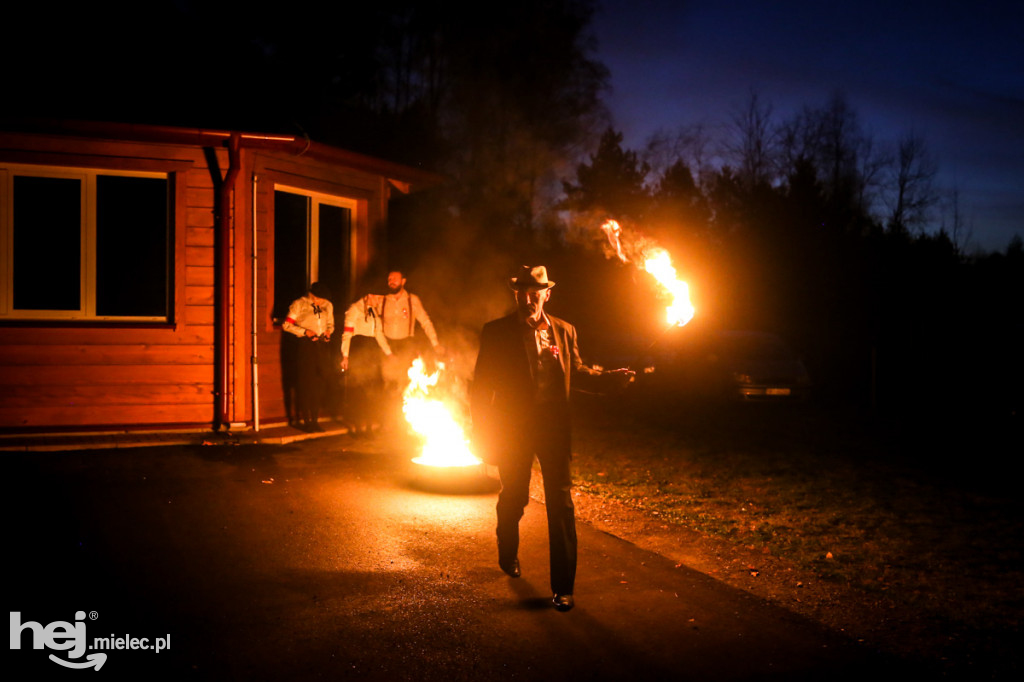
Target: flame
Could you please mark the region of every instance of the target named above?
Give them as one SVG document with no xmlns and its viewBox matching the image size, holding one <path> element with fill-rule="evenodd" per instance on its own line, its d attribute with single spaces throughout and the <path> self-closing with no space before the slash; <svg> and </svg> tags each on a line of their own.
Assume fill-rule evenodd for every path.
<svg viewBox="0 0 1024 682">
<path fill-rule="evenodd" d="M 461 467 L 478 465 L 483 462 L 469 450 L 469 442 L 462 428 L 445 405 L 430 395 L 437 385 L 445 364 L 438 362 L 436 371 L 429 375 L 425 372 L 423 360 L 417 357 L 408 371 L 409 383 L 403 394 L 403 410 L 406 419 L 415 432 L 425 439 L 421 454 L 412 460 L 417 464 L 440 467 Z"/>
<path fill-rule="evenodd" d="M 666 311 L 666 320 L 668 324 L 682 327 L 687 324 L 695 315 L 695 309 L 690 300 L 688 283 L 678 279 L 676 270 L 667 251 L 659 247 L 651 247 L 638 242 L 630 249 L 630 253 L 640 252 L 643 260 L 643 269 L 654 277 L 671 298 L 671 302 Z M 622 262 L 630 262 L 623 251 L 621 237 L 622 229 L 616 220 L 607 220 L 601 227 L 607 237 L 611 247 Z"/>
<path fill-rule="evenodd" d="M 683 327 L 694 317 L 695 309 L 690 301 L 688 283 L 677 278 L 676 270 L 667 251 L 657 248 L 644 262 L 644 270 L 652 275 L 669 294 L 672 300 L 666 311 L 666 320 L 668 324 Z"/>
</svg>

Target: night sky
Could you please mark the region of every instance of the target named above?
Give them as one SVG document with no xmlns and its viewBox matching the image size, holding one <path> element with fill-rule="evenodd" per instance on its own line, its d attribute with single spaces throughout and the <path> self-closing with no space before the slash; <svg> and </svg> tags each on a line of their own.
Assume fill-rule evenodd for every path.
<svg viewBox="0 0 1024 682">
<path fill-rule="evenodd" d="M 1024 236 L 1024 1 L 944 2 L 864 0 L 852 4 L 809 1 L 705 0 L 605 0 L 594 24 L 599 44 L 597 57 L 611 69 L 613 91 L 609 99 L 616 129 L 624 133 L 624 146 L 639 151 L 653 132 L 701 122 L 711 127 L 728 123 L 733 110 L 745 103 L 752 89 L 772 105 L 776 119 L 783 120 L 805 106 L 820 107 L 837 91 L 842 93 L 876 142 L 896 142 L 902 134 L 912 131 L 923 138 L 939 165 L 938 185 L 959 190 L 961 210 L 972 233 L 970 249 L 1003 250 L 1015 234 Z"/>
<path fill-rule="evenodd" d="M 853 4 L 802 0 L 600 0 L 594 27 L 599 46 L 595 57 L 610 68 L 612 91 L 607 100 L 626 147 L 639 151 L 653 132 L 699 123 L 710 127 L 726 124 L 754 89 L 773 106 L 776 120 L 784 120 L 803 107 L 822 107 L 835 92 L 843 93 L 865 130 L 879 143 L 894 143 L 909 131 L 922 137 L 939 165 L 938 186 L 959 189 L 961 211 L 973 235 L 967 249 L 1003 250 L 1015 234 L 1024 237 L 1024 0 L 939 2 L 918 0 L 862 0 Z M 166 63 L 191 78 L 202 70 L 182 70 L 180 59 L 205 57 L 207 69 L 226 60 L 197 46 L 181 47 L 198 38 L 176 36 L 173 49 L 161 49 L 162 57 L 137 60 L 146 69 L 138 74 L 123 55 L 140 52 L 157 34 L 126 31 L 101 11 L 86 6 L 58 27 L 46 22 L 46 5 L 27 5 L 16 8 L 22 29 L 0 43 L 0 53 L 7 61 L 29 65 L 10 74 L 4 88 L 15 109 L 35 101 L 49 116 L 72 115 L 62 107 L 45 107 L 46 98 L 62 102 L 106 102 L 116 94 L 132 96 L 140 79 Z M 96 90 L 96 79 L 128 78 L 131 84 L 112 90 Z M 71 60 L 85 60 L 93 66 L 84 72 L 66 67 Z M 202 38 L 211 27 L 193 21 L 187 27 Z M 193 108 L 203 99 L 196 95 L 180 101 Z M 220 121 L 203 120 L 203 126 L 223 125 Z"/>
</svg>

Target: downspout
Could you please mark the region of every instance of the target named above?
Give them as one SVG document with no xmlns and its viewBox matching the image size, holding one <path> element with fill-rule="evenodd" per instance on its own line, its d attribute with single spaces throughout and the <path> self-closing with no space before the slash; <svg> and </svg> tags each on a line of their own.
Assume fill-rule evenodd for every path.
<svg viewBox="0 0 1024 682">
<path fill-rule="evenodd" d="M 216 347 L 217 369 L 215 379 L 215 393 L 217 397 L 216 420 L 216 428 L 230 428 L 230 350 L 229 343 L 230 321 L 230 299 L 231 231 L 233 215 L 232 202 L 234 183 L 240 171 L 240 135 L 233 131 L 227 141 L 229 163 L 227 173 L 220 189 L 220 212 L 217 223 L 217 264 L 216 281 L 218 290 L 217 295 L 217 312 Z"/>
<path fill-rule="evenodd" d="M 259 417 L 258 349 L 258 273 L 257 220 L 258 176 L 254 173 L 252 181 L 252 232 L 251 236 L 252 252 L 251 262 L 252 272 L 252 284 L 251 293 L 252 303 L 251 314 L 252 354 L 251 358 L 253 426 L 255 432 L 259 432 L 260 428 Z"/>
</svg>

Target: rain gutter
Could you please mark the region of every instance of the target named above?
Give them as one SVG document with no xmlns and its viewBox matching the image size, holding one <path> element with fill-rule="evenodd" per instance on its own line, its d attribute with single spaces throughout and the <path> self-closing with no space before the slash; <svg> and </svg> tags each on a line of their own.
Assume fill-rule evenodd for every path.
<svg viewBox="0 0 1024 682">
<path fill-rule="evenodd" d="M 251 365 L 253 426 L 254 432 L 259 432 L 260 428 L 259 417 L 258 346 L 258 287 L 257 209 L 258 187 L 258 176 L 253 173 L 252 182 L 251 256 L 252 279 L 251 292 L 251 342 L 252 346 Z"/>
<path fill-rule="evenodd" d="M 231 227 L 234 216 L 232 200 L 235 182 L 240 171 L 240 154 L 241 136 L 237 133 L 232 133 L 228 140 L 228 148 L 229 166 L 220 190 L 218 218 L 216 222 L 216 273 L 217 301 L 215 342 L 216 346 L 216 378 L 215 393 L 217 405 L 215 427 L 220 428 L 230 428 L 230 303 Z"/>
<path fill-rule="evenodd" d="M 219 188 L 218 214 L 215 219 L 215 281 L 217 309 L 215 319 L 215 428 L 230 428 L 231 405 L 230 354 L 231 229 L 235 218 L 233 199 L 236 180 L 241 170 L 240 149 L 262 149 L 303 156 L 384 176 L 404 192 L 441 183 L 445 178 L 435 173 L 318 143 L 304 137 L 158 125 L 57 119 L 34 119 L 14 124 L 13 129 L 23 132 L 49 134 L 72 134 L 101 138 L 165 144 L 188 145 L 210 148 L 227 148 L 229 165 L 224 179 Z M 258 403 L 256 362 L 257 286 L 256 264 L 256 186 L 254 177 L 252 226 L 253 248 L 252 260 L 253 274 L 252 365 L 253 369 L 254 425 L 258 431 Z"/>
</svg>

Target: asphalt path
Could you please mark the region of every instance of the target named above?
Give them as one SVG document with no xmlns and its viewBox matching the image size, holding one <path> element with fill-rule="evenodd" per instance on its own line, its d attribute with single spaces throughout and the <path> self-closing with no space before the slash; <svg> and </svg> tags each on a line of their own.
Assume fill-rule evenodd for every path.
<svg viewBox="0 0 1024 682">
<path fill-rule="evenodd" d="M 530 503 L 522 525 L 522 578 L 510 579 L 497 567 L 494 534 L 495 481 L 483 477 L 453 492 L 421 474 L 410 461 L 410 445 L 400 438 L 355 439 L 343 436 L 284 446 L 190 446 L 4 455 L 7 488 L 6 599 L 23 629 L 8 662 L 36 680 L 95 673 L 63 670 L 60 662 L 82 664 L 101 649 L 75 650 L 78 639 L 59 635 L 85 631 L 83 643 L 102 637 L 140 647 L 163 641 L 164 649 L 108 648 L 99 676 L 110 679 L 295 680 L 747 680 L 846 680 L 924 672 L 681 565 L 580 523 L 580 548 L 575 610 L 562 614 L 549 606 L 545 513 L 541 503 Z"/>
</svg>

